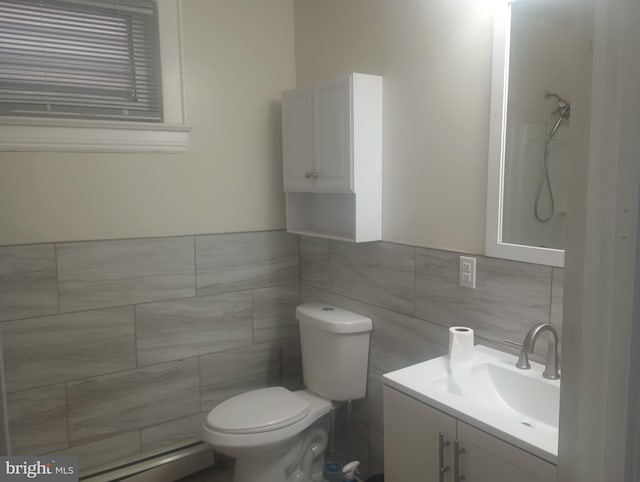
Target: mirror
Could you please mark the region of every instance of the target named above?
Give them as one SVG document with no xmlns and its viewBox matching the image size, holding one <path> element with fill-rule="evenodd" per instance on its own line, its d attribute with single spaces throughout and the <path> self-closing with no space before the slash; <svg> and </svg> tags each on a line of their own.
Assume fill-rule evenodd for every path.
<svg viewBox="0 0 640 482">
<path fill-rule="evenodd" d="M 573 46 L 570 11 L 559 0 L 518 0 L 497 8 L 494 23 L 492 86 L 488 187 L 486 252 L 489 256 L 563 267 L 566 232 L 566 209 L 567 163 L 571 113 L 571 58 Z"/>
</svg>

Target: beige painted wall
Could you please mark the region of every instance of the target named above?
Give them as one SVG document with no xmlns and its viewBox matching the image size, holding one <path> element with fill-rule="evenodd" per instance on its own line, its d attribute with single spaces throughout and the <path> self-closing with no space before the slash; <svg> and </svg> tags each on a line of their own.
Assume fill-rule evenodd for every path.
<svg viewBox="0 0 640 482">
<path fill-rule="evenodd" d="M 181 155 L 0 153 L 0 245 L 57 241 L 278 229 L 285 226 L 281 174 L 280 92 L 295 85 L 293 0 L 188 0 L 183 2 L 184 22 L 184 61 L 187 98 L 188 122 L 194 126 L 188 153 Z"/>
<path fill-rule="evenodd" d="M 355 71 L 384 75 L 383 200 L 383 236 L 385 240 L 472 253 L 484 253 L 484 245 L 492 25 L 491 3 L 483 0 L 295 0 L 296 52 L 296 72 L 299 86 Z"/>
</svg>

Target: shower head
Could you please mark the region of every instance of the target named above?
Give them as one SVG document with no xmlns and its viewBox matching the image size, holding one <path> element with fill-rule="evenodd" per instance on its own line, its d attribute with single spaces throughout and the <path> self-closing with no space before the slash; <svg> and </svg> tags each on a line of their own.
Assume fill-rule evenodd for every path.
<svg viewBox="0 0 640 482">
<path fill-rule="evenodd" d="M 567 106 L 570 106 L 570 102 L 566 100 L 557 94 L 549 91 L 545 91 L 545 99 L 554 98 L 558 101 L 559 108 L 563 108 Z"/>
</svg>

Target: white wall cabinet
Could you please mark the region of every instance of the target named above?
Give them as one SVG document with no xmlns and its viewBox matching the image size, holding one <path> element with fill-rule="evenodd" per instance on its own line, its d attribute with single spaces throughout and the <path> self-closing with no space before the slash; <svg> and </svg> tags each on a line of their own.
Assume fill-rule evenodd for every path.
<svg viewBox="0 0 640 482">
<path fill-rule="evenodd" d="M 286 194 L 287 230 L 296 233 L 357 242 L 381 240 L 382 142 L 382 77 L 355 73 L 346 77 L 318 83 L 313 86 L 286 91 L 282 95 L 283 145 L 283 183 Z"/>
<path fill-rule="evenodd" d="M 392 481 L 410 480 L 430 482 L 517 482 L 552 482 L 557 480 L 557 470 L 556 466 L 439 411 L 392 388 L 384 386 L 384 445 L 385 479 Z M 457 445 L 458 452 L 457 458 L 454 452 Z M 458 468 L 456 481 L 456 459 Z"/>
</svg>

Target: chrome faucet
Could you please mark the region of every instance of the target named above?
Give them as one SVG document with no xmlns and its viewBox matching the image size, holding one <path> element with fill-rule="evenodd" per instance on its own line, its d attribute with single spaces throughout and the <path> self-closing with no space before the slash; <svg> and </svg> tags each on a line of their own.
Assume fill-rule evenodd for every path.
<svg viewBox="0 0 640 482">
<path fill-rule="evenodd" d="M 516 367 L 520 369 L 530 369 L 530 364 L 528 358 L 528 353 L 533 353 L 536 341 L 539 335 L 547 330 L 551 335 L 548 346 L 546 366 L 542 376 L 549 379 L 559 379 L 560 377 L 558 366 L 558 335 L 556 330 L 550 323 L 541 323 L 533 326 L 527 334 L 524 340 Z"/>
</svg>

